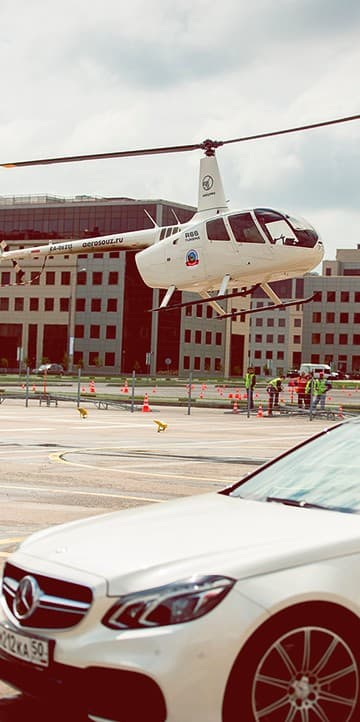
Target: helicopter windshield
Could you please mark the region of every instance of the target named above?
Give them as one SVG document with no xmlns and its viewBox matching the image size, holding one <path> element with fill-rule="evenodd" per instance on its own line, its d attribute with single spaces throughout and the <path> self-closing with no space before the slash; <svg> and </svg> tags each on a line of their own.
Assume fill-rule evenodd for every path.
<svg viewBox="0 0 360 722">
<path fill-rule="evenodd" d="M 305 247 L 314 247 L 318 240 L 318 235 L 312 226 L 306 221 L 294 218 L 286 214 L 283 215 L 275 211 L 268 209 L 255 209 L 255 216 L 272 244 L 275 244 Z"/>
</svg>

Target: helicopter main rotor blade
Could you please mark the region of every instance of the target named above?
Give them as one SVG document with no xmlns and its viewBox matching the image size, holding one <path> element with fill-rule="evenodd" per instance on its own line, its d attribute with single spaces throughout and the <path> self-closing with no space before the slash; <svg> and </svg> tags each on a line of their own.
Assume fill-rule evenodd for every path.
<svg viewBox="0 0 360 722">
<path fill-rule="evenodd" d="M 77 162 L 124 157 L 128 157 L 185 152 L 196 150 L 204 150 L 207 155 L 213 155 L 216 148 L 227 144 L 243 142 L 298 132 L 360 119 L 360 114 L 350 116 L 296 127 L 257 134 L 221 141 L 208 139 L 200 143 L 163 147 L 133 150 L 81 155 L 37 159 L 26 161 L 18 161 L 5 163 L 1 163 L 0 167 L 9 168 L 28 166 L 47 165 L 72 162 Z"/>
<path fill-rule="evenodd" d="M 226 144 L 242 142 L 270 137 L 314 129 L 321 127 L 333 125 L 360 119 L 360 114 L 355 115 L 321 122 L 285 129 L 252 135 L 223 141 L 222 144 Z"/>
</svg>

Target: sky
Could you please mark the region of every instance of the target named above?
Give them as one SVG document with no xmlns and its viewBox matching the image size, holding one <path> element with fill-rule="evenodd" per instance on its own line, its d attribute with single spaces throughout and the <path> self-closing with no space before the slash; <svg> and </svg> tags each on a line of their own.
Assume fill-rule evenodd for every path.
<svg viewBox="0 0 360 722">
<path fill-rule="evenodd" d="M 224 140 L 360 114 L 360 0 L 233 0 L 212 3 L 201 0 L 103 0 L 102 4 L 79 0 L 64 0 L 57 4 L 42 0 L 0 0 L 0 53 L 1 81 L 0 128 L 0 162 L 196 143 L 208 138 Z M 307 218 L 324 240 L 326 259 L 334 259 L 338 248 L 356 248 L 360 241 L 360 120 L 280 137 L 226 145 L 216 151 L 225 191 L 230 208 L 270 207 Z M 201 150 L 195 152 L 0 170 L 0 196 L 49 194 L 68 198 L 78 195 L 161 199 L 193 205 L 197 203 L 199 163 Z"/>
</svg>

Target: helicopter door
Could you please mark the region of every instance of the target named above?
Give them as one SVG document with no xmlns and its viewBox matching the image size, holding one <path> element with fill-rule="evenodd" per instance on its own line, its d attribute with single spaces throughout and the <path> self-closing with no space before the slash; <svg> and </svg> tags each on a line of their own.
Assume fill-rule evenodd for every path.
<svg viewBox="0 0 360 722">
<path fill-rule="evenodd" d="M 271 252 L 270 245 L 259 229 L 250 212 L 245 212 L 227 216 L 235 243 L 235 248 L 237 252 L 241 254 L 241 260 L 244 265 L 251 266 L 253 262 L 262 261 L 271 257 Z"/>
<path fill-rule="evenodd" d="M 296 234 L 282 215 L 273 211 L 267 210 L 261 211 L 256 209 L 255 215 L 270 241 L 274 245 L 296 245 L 298 241 Z"/>
</svg>

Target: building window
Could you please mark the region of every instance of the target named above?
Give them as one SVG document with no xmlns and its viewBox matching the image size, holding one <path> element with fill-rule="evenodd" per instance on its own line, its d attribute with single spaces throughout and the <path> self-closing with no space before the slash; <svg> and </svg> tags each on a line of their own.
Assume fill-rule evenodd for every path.
<svg viewBox="0 0 360 722">
<path fill-rule="evenodd" d="M 215 335 L 215 344 L 217 345 L 221 345 L 222 343 L 222 334 L 221 332 L 217 332 Z"/>
<path fill-rule="evenodd" d="M 255 343 L 262 343 L 262 334 L 255 334 Z"/>
<path fill-rule="evenodd" d="M 201 318 L 203 314 L 203 306 L 201 304 L 197 304 L 196 307 L 196 316 Z"/>
<path fill-rule="evenodd" d="M 100 338 L 100 325 L 94 324 L 90 326 L 90 338 Z"/>
<path fill-rule="evenodd" d="M 327 302 L 335 302 L 336 298 L 336 295 L 334 291 L 328 291 L 327 294 Z"/>
<path fill-rule="evenodd" d="M 9 309 L 9 298 L 3 297 L 1 297 L 0 300 L 0 310 L 3 311 L 8 311 Z"/>
<path fill-rule="evenodd" d="M 44 311 L 49 312 L 54 310 L 54 298 L 52 298 L 48 297 L 44 299 Z"/>
<path fill-rule="evenodd" d="M 354 318 L 354 323 L 356 323 L 356 324 L 360 323 L 360 313 L 354 313 L 353 320 Z M 347 313 L 346 315 L 348 315 Z"/>
<path fill-rule="evenodd" d="M 116 337 L 116 326 L 114 325 L 109 325 L 107 326 L 106 327 L 106 339 L 115 339 Z"/>
<path fill-rule="evenodd" d="M 78 338 L 84 338 L 84 325 L 80 324 L 76 324 L 75 327 L 75 337 Z"/>
<path fill-rule="evenodd" d="M 255 321 L 255 325 L 259 327 L 262 326 L 263 326 L 263 319 L 261 318 L 256 318 Z"/>
<path fill-rule="evenodd" d="M 211 359 L 209 357 L 205 357 L 204 360 L 204 370 L 206 371 L 210 371 L 211 369 Z"/>
<path fill-rule="evenodd" d="M 4 271 L 2 272 L 1 273 L 1 285 L 9 285 L 10 283 L 10 272 L 8 271 Z"/>
<path fill-rule="evenodd" d="M 194 356 L 194 370 L 200 370 L 200 357 L 196 356 L 195 358 Z"/>
<path fill-rule="evenodd" d="M 118 284 L 119 274 L 117 271 L 111 271 L 109 272 L 108 281 L 109 285 L 116 285 Z"/>
<path fill-rule="evenodd" d="M 76 311 L 80 312 L 84 312 L 85 310 L 85 303 L 86 299 L 84 298 L 77 298 L 76 301 Z"/>
<path fill-rule="evenodd" d="M 87 277 L 87 275 L 85 271 L 79 271 L 77 274 L 77 285 L 86 285 Z"/>
<path fill-rule="evenodd" d="M 40 281 L 40 273 L 37 271 L 33 272 L 31 272 L 31 282 L 30 280 L 31 285 L 39 285 Z"/>
<path fill-rule="evenodd" d="M 273 343 L 273 334 L 267 334 L 266 337 L 266 343 Z"/>
<path fill-rule="evenodd" d="M 273 351 L 271 350 L 267 350 L 266 353 L 265 358 L 271 360 L 273 357 Z"/>
<path fill-rule="evenodd" d="M 92 285 L 102 285 L 102 282 L 103 276 L 102 272 L 93 272 L 92 275 Z"/>
<path fill-rule="evenodd" d="M 281 334 L 279 335 L 278 335 L 277 339 L 278 343 L 283 344 L 285 343 L 285 335 Z"/>
<path fill-rule="evenodd" d="M 349 302 L 350 298 L 350 295 L 348 291 L 341 291 L 340 296 L 340 301 L 344 303 Z"/>
<path fill-rule="evenodd" d="M 360 335 L 358 334 L 354 334 L 353 337 L 353 345 L 360 345 Z"/>
<path fill-rule="evenodd" d="M 254 353 L 254 358 L 259 359 L 261 358 L 261 350 L 257 349 L 256 349 Z"/>
<path fill-rule="evenodd" d="M 89 353 L 89 365 L 93 366 L 97 366 L 99 361 L 99 355 L 98 351 L 93 351 Z"/>
<path fill-rule="evenodd" d="M 212 332 L 210 331 L 206 331 L 205 336 L 205 342 L 208 346 L 209 345 L 212 343 Z"/>
<path fill-rule="evenodd" d="M 329 313 L 326 313 L 326 323 L 334 323 L 335 321 L 335 313 L 331 312 L 327 312 Z"/>
<path fill-rule="evenodd" d="M 278 326 L 281 327 L 285 327 L 286 323 L 286 319 L 284 318 L 279 318 L 278 321 Z"/>
<path fill-rule="evenodd" d="M 186 356 L 183 357 L 183 367 L 185 370 L 189 370 L 190 368 L 190 357 L 186 355 Z"/>
<path fill-rule="evenodd" d="M 346 334 L 339 334 L 339 344 L 342 345 L 347 345 L 348 343 L 348 335 Z"/>
<path fill-rule="evenodd" d="M 32 311 L 38 311 L 39 309 L 39 299 L 37 298 L 30 298 L 29 301 L 29 310 Z"/>
<path fill-rule="evenodd" d="M 81 351 L 75 351 L 74 354 L 74 365 L 77 366 L 81 368 L 83 365 L 83 352 Z"/>
<path fill-rule="evenodd" d="M 94 253 L 93 256 L 94 259 L 102 259 L 103 257 L 103 253 Z"/>
<path fill-rule="evenodd" d="M 296 344 L 300 344 L 301 342 L 301 336 L 299 335 L 294 335 L 293 338 L 293 343 Z"/>
<path fill-rule="evenodd" d="M 274 319 L 272 318 L 268 318 L 267 321 L 267 326 L 269 327 L 273 327 L 274 325 Z"/>
<path fill-rule="evenodd" d="M 96 298 L 92 298 L 94 299 L 91 299 L 91 311 L 94 312 L 100 312 L 101 310 L 101 299 Z"/>
<path fill-rule="evenodd" d="M 213 317 L 214 313 L 213 314 L 213 309 L 212 307 L 208 305 L 206 309 L 206 316 L 208 319 Z"/>
<path fill-rule="evenodd" d="M 222 371 L 222 362 L 220 358 L 215 358 L 215 371 Z"/>
<path fill-rule="evenodd" d="M 68 297 L 64 298 L 60 298 L 60 310 L 61 312 L 65 312 L 69 311 L 70 301 Z"/>
<path fill-rule="evenodd" d="M 14 306 L 14 310 L 17 311 L 23 311 L 24 309 L 24 298 L 20 297 L 15 297 L 14 302 L 15 300 Z"/>
<path fill-rule="evenodd" d="M 334 344 L 334 334 L 330 333 L 332 334 L 325 334 L 325 344 L 330 345 Z"/>
<path fill-rule="evenodd" d="M 301 327 L 302 324 L 301 319 L 302 318 L 295 318 L 294 321 L 294 327 L 298 327 L 297 328 Z"/>
<path fill-rule="evenodd" d="M 277 354 L 277 359 L 280 360 L 284 360 L 284 352 L 282 351 L 278 351 Z"/>
<path fill-rule="evenodd" d="M 340 323 L 348 323 L 349 321 L 349 314 L 344 312 L 341 312 L 339 316 Z M 359 321 L 358 321 L 360 324 L 360 314 L 354 314 L 359 316 Z M 354 317 L 354 321 L 355 323 L 355 319 Z"/>
<path fill-rule="evenodd" d="M 55 272 L 53 271 L 48 271 L 46 272 L 45 281 L 46 285 L 55 285 Z"/>
<path fill-rule="evenodd" d="M 312 322 L 315 323 L 321 323 L 321 316 L 322 318 L 321 312 L 313 312 L 312 315 Z"/>
<path fill-rule="evenodd" d="M 192 316 L 192 306 L 186 306 L 185 309 L 185 314 L 187 317 Z M 189 368 L 188 366 L 187 368 Z M 184 367 L 185 369 L 185 366 Z"/>
<path fill-rule="evenodd" d="M 184 342 L 186 343 L 190 343 L 191 341 L 191 330 L 189 329 L 185 329 L 184 336 Z"/>
<path fill-rule="evenodd" d="M 201 330 L 196 330 L 195 333 L 195 343 L 197 344 L 201 344 Z"/>
<path fill-rule="evenodd" d="M 119 251 L 114 251 L 109 253 L 109 258 L 119 258 Z"/>
<path fill-rule="evenodd" d="M 61 274 L 61 285 L 70 285 L 71 279 L 71 272 L 67 271 L 62 271 Z"/>
<path fill-rule="evenodd" d="M 117 310 L 117 299 L 115 298 L 109 298 L 107 301 L 107 311 L 110 312 L 116 312 Z"/>
<path fill-rule="evenodd" d="M 107 366 L 114 366 L 115 364 L 115 353 L 113 352 L 105 352 L 105 358 L 104 365 Z"/>
<path fill-rule="evenodd" d="M 354 299 L 355 303 L 359 303 L 360 301 L 360 292 L 355 292 L 354 297 Z"/>
<path fill-rule="evenodd" d="M 318 333 L 313 333 L 312 336 L 312 344 L 320 344 L 320 334 Z"/>
</svg>

